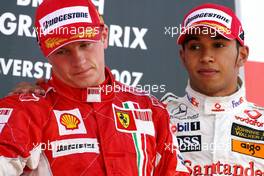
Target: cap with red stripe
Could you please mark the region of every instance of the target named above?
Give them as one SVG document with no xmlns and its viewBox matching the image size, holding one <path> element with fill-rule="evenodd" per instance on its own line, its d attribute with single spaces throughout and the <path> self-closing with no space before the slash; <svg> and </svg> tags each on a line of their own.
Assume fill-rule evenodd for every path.
<svg viewBox="0 0 264 176">
<path fill-rule="evenodd" d="M 211 28 L 215 30 L 221 35 L 226 38 L 230 40 L 236 39 L 243 47 L 244 43 L 244 32 L 240 21 L 233 11 L 229 8 L 221 5 L 208 3 L 199 6 L 193 9 L 186 15 L 185 14 L 184 20 L 182 24 L 182 29 L 181 33 L 178 38 L 177 43 L 182 45 L 186 37 L 190 32 L 193 29 L 197 27 L 207 27 Z"/>
<path fill-rule="evenodd" d="M 101 37 L 101 30 L 104 24 L 103 20 L 99 15 L 97 10 L 90 0 L 44 0 L 38 8 L 36 12 L 35 23 L 38 41 L 39 44 L 42 51 L 45 56 L 48 56 L 58 49 L 65 45 L 75 41 L 88 41 L 95 42 L 100 41 Z"/>
</svg>

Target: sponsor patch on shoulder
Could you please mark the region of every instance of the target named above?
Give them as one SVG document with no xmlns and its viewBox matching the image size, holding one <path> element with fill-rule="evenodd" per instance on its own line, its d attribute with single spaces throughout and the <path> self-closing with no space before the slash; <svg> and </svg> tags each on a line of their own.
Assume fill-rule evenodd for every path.
<svg viewBox="0 0 264 176">
<path fill-rule="evenodd" d="M 8 120 L 10 117 L 12 113 L 13 109 L 11 108 L 0 108 L 0 133 L 1 133 L 5 125 L 8 121 Z"/>
<path fill-rule="evenodd" d="M 235 152 L 243 154 L 250 156 L 264 159 L 264 144 L 258 143 L 253 142 L 243 141 L 232 139 L 232 151 Z"/>
<path fill-rule="evenodd" d="M 12 114 L 13 108 L 0 108 L 0 123 L 7 123 L 8 120 L 11 114 Z"/>
</svg>

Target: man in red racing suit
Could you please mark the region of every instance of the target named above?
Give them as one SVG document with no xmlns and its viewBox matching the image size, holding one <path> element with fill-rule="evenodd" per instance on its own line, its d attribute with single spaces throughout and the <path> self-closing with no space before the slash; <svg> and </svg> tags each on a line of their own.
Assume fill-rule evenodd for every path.
<svg viewBox="0 0 264 176">
<path fill-rule="evenodd" d="M 178 152 L 169 129 L 169 119 L 165 108 L 154 98 L 142 93 L 137 92 L 115 81 L 110 71 L 107 68 L 106 75 L 106 81 L 99 86 L 85 89 L 80 89 L 72 88 L 64 84 L 54 77 L 47 84 L 45 97 L 38 97 L 34 95 L 25 94 L 6 97 L 0 101 L 0 116 L 1 120 L 0 141 L 0 175 L 17 175 L 22 173 L 24 166 L 28 166 L 27 167 L 40 175 L 101 175 L 122 175 L 126 176 L 145 175 L 175 175 L 179 173 L 187 176 L 186 169 L 178 158 Z"/>
</svg>

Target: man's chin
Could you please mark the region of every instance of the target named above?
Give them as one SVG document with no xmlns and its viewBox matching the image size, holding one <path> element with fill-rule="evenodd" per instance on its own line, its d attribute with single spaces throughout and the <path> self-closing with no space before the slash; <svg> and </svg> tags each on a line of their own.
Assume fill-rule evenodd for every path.
<svg viewBox="0 0 264 176">
<path fill-rule="evenodd" d="M 78 86 L 80 87 L 78 88 L 83 88 L 92 87 L 99 86 L 97 85 L 101 84 L 96 81 L 92 80 L 83 80 L 83 82 L 79 82 Z"/>
</svg>

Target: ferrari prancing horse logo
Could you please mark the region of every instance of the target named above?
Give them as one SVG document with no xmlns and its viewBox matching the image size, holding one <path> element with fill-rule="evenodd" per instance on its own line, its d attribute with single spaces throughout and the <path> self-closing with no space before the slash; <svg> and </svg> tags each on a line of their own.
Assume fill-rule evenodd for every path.
<svg viewBox="0 0 264 176">
<path fill-rule="evenodd" d="M 155 131 L 153 122 L 152 117 L 152 113 L 151 109 L 140 109 L 139 105 L 137 103 L 133 102 L 122 102 L 123 107 L 120 107 L 114 104 L 112 104 L 114 120 L 115 124 L 116 130 L 123 133 L 130 133 L 147 134 L 155 137 Z"/>
<path fill-rule="evenodd" d="M 113 104 L 112 106 L 113 108 L 113 112 L 116 129 L 121 132 L 130 133 L 136 132 L 137 130 L 136 122 L 135 120 L 135 116 L 133 112 L 134 111 L 136 110 L 132 109 L 126 109 L 122 107 L 119 107 Z"/>
<path fill-rule="evenodd" d="M 119 111 L 118 113 L 117 111 L 117 115 L 120 122 L 123 126 L 125 128 L 127 128 L 128 127 L 130 123 L 130 119 L 129 114 Z"/>
</svg>

